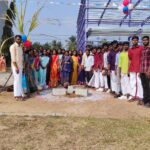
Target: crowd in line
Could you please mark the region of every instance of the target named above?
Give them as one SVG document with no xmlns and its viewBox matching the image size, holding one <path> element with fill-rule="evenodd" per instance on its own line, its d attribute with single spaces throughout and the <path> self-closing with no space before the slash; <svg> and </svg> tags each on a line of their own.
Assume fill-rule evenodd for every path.
<svg viewBox="0 0 150 150">
<path fill-rule="evenodd" d="M 14 76 L 14 95 L 16 99 L 24 96 L 25 93 L 29 97 L 30 93 L 49 88 L 55 88 L 61 85 L 65 87 L 69 85 L 86 85 L 84 86 L 95 88 L 97 91 L 111 93 L 115 98 L 122 99 L 128 99 L 130 102 L 138 100 L 138 104 L 143 105 L 150 106 L 150 54 L 149 37 L 145 35 L 142 39 L 143 44 L 138 46 L 139 40 L 139 36 L 132 36 L 131 44 L 128 42 L 123 42 L 113 41 L 110 43 L 104 43 L 98 47 L 87 46 L 85 52 L 81 50 L 77 51 L 68 51 L 63 49 L 55 50 L 47 50 L 40 47 L 39 49 L 29 48 L 24 47 L 22 50 L 21 42 L 21 38 L 18 34 L 15 38 L 15 42 L 10 48 L 12 67 L 13 72 Z"/>
</svg>

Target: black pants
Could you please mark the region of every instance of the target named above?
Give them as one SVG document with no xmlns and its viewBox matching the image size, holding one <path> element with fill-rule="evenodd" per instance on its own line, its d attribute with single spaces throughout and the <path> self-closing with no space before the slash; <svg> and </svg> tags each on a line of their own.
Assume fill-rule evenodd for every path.
<svg viewBox="0 0 150 150">
<path fill-rule="evenodd" d="M 145 104 L 148 103 L 150 103 L 150 78 L 149 80 L 145 73 L 141 73 L 141 78 L 143 89 L 143 98 L 144 96 L 143 100 Z"/>
<path fill-rule="evenodd" d="M 85 78 L 88 83 L 92 77 L 93 73 L 92 75 L 92 71 L 85 71 Z"/>
<path fill-rule="evenodd" d="M 109 89 L 111 89 L 111 84 L 110 75 L 107 75 L 107 81 Z"/>
</svg>

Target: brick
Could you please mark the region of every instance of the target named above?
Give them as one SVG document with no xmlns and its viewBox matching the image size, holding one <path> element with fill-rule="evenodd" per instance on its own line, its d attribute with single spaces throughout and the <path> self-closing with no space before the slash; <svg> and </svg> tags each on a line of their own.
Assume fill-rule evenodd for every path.
<svg viewBox="0 0 150 150">
<path fill-rule="evenodd" d="M 88 95 L 88 89 L 78 88 L 75 89 L 75 94 L 80 96 L 87 97 Z"/>
<path fill-rule="evenodd" d="M 67 92 L 68 94 L 72 94 L 75 90 L 73 86 L 68 86 Z"/>
<path fill-rule="evenodd" d="M 64 88 L 56 88 L 52 89 L 52 94 L 55 96 L 62 96 L 66 95 L 67 90 Z"/>
</svg>

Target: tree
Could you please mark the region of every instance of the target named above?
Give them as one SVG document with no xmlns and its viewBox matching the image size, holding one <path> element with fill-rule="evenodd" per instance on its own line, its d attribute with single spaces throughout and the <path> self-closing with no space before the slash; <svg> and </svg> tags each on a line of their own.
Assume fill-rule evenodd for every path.
<svg viewBox="0 0 150 150">
<path fill-rule="evenodd" d="M 23 0 L 20 0 L 20 6 L 17 7 L 16 3 L 15 5 L 15 1 L 13 1 L 14 7 L 14 11 L 11 11 L 11 10 L 6 13 L 6 18 L 5 20 L 9 22 L 9 26 L 11 24 L 18 30 L 20 34 L 25 34 L 25 19 L 27 7 L 28 0 L 25 0 L 25 3 L 23 3 Z M 32 31 L 37 28 L 39 24 L 38 22 L 38 18 L 42 8 L 41 6 L 40 8 L 36 9 L 32 16 L 27 33 L 26 35 L 29 36 Z M 7 41 L 9 41 L 10 37 L 6 39 L 1 43 L 0 49 L 0 53 L 1 51 L 6 44 Z M 15 22 L 13 17 L 10 17 L 9 18 L 10 11 L 12 14 L 12 16 L 15 16 L 16 14 Z M 12 36 L 11 38 L 13 38 Z"/>
<path fill-rule="evenodd" d="M 69 37 L 69 40 L 67 42 L 67 49 L 70 50 L 77 50 L 77 46 L 76 37 L 74 36 Z"/>
<path fill-rule="evenodd" d="M 46 42 L 46 43 L 41 46 L 45 49 L 50 49 L 51 47 L 51 43 Z"/>
<path fill-rule="evenodd" d="M 6 14 L 5 24 L 3 28 L 2 40 L 1 44 L 6 40 L 7 40 L 5 44 L 2 48 L 1 52 L 4 53 L 4 54 L 6 57 L 7 64 L 10 64 L 10 56 L 9 49 L 10 45 L 14 42 L 13 38 L 10 38 L 14 36 L 13 29 L 12 30 L 13 26 L 13 23 L 9 21 L 10 18 L 13 22 L 15 19 L 15 1 L 13 1 L 12 3 L 11 1 L 9 8 L 7 9 Z"/>
<path fill-rule="evenodd" d="M 39 49 L 41 46 L 40 42 L 34 42 L 32 45 L 34 48 Z"/>
<path fill-rule="evenodd" d="M 62 48 L 62 44 L 59 40 L 58 42 L 55 40 L 54 39 L 51 43 L 51 47 L 52 49 L 56 49 L 57 50 Z"/>
</svg>

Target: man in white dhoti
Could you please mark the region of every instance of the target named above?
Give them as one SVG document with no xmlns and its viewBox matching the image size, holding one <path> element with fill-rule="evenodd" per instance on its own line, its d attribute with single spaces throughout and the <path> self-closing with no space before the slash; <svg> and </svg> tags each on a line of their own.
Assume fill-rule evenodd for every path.
<svg viewBox="0 0 150 150">
<path fill-rule="evenodd" d="M 94 56 L 92 55 L 90 55 L 90 51 L 88 50 L 86 50 L 85 65 L 84 63 L 85 74 L 86 84 L 88 85 L 89 82 L 92 76 L 92 68 L 94 64 Z"/>
<path fill-rule="evenodd" d="M 11 61 L 11 65 L 14 78 L 14 96 L 16 99 L 17 100 L 21 99 L 23 100 L 24 95 L 23 97 L 22 81 L 22 76 L 23 60 L 23 51 L 21 45 L 21 37 L 20 35 L 16 35 L 15 38 L 15 42 L 14 44 L 10 46 Z"/>
<path fill-rule="evenodd" d="M 129 60 L 128 56 L 129 42 L 124 42 L 123 45 L 123 49 L 121 53 L 120 52 L 119 64 L 120 74 L 121 80 L 121 84 L 122 96 L 118 98 L 121 100 L 126 99 L 127 99 L 129 94 L 130 94 L 130 87 L 128 74 Z"/>
<path fill-rule="evenodd" d="M 130 79 L 130 95 L 131 95 L 129 99 L 131 103 L 132 102 L 138 100 L 136 99 L 141 99 L 142 101 L 143 97 L 143 90 L 140 77 L 140 69 L 141 63 L 142 49 L 143 47 L 138 45 L 139 39 L 139 37 L 135 36 L 133 36 L 132 39 L 132 47 L 130 48 L 128 53 L 129 57 L 129 63 L 130 61 L 129 65 Z"/>
</svg>

